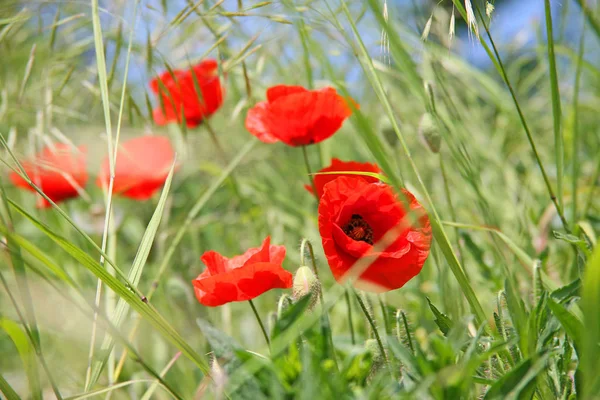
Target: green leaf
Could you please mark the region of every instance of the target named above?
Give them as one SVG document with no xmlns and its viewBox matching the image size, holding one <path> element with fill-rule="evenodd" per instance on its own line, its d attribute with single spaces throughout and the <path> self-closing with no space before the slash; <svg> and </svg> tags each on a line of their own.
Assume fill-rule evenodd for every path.
<svg viewBox="0 0 600 400">
<path fill-rule="evenodd" d="M 304 296 L 298 300 L 292 305 L 285 310 L 275 324 L 271 336 L 273 340 L 292 325 L 293 323 L 307 311 L 308 307 L 311 304 L 312 296 L 310 293 L 308 295 Z"/>
<path fill-rule="evenodd" d="M 584 391 L 581 398 L 590 398 L 594 395 L 600 392 L 600 358 L 597 354 L 600 354 L 600 313 L 598 309 L 600 302 L 600 246 L 597 246 L 592 256 L 589 260 L 586 267 L 583 279 L 583 292 L 581 301 L 585 323 L 584 330 L 580 331 L 581 335 L 581 344 L 583 353 L 578 353 L 581 361 L 580 364 L 583 370 L 583 383 Z"/>
<path fill-rule="evenodd" d="M 137 287 L 139 282 L 163 215 L 164 209 L 169 192 L 173 176 L 176 160 L 175 158 L 167 177 L 156 208 L 143 236 L 131 268 L 129 272 L 128 279 L 133 287 Z M 105 336 L 101 348 L 101 352 L 104 356 L 101 360 L 97 360 L 94 364 L 87 389 L 89 390 L 97 381 L 114 345 L 114 339 L 109 335 Z M 114 311 L 111 320 L 115 327 L 119 328 L 123 322 L 124 318 L 129 310 L 128 304 L 124 298 L 120 298 Z"/>
<path fill-rule="evenodd" d="M 0 391 L 6 398 L 6 400 L 22 400 L 19 396 L 1 374 L 0 375 Z"/>
<path fill-rule="evenodd" d="M 575 279 L 575 280 L 568 284 L 553 291 L 551 294 L 552 299 L 560 303 L 564 303 L 569 301 L 575 298 L 580 296 L 580 292 L 582 287 L 582 283 L 580 278 Z"/>
<path fill-rule="evenodd" d="M 548 306 L 552 312 L 559 321 L 565 331 L 573 340 L 575 349 L 581 358 L 583 348 L 582 343 L 582 336 L 585 331 L 583 323 L 570 311 L 560 304 L 556 302 L 550 297 L 548 300 Z"/>
<path fill-rule="evenodd" d="M 582 251 L 586 258 L 590 258 L 588 257 L 591 256 L 591 252 L 586 241 L 574 235 L 562 233 L 557 231 L 553 231 L 553 235 L 556 239 L 561 240 L 576 246 L 580 251 Z"/>
<path fill-rule="evenodd" d="M 240 371 L 244 368 L 242 362 L 238 357 L 237 353 L 244 351 L 243 347 L 232 338 L 228 336 L 205 320 L 198 318 L 196 321 L 204 336 L 212 349 L 213 357 L 222 367 L 227 376 L 235 371 Z M 233 393 L 228 393 L 232 398 L 247 399 L 261 399 L 265 397 L 254 377 L 246 377 L 244 383 Z"/>
<path fill-rule="evenodd" d="M 435 321 L 439 328 L 446 337 L 454 324 L 452 320 L 447 316 L 438 310 L 432 303 L 428 297 L 427 299 L 429 306 L 435 317 Z"/>
<path fill-rule="evenodd" d="M 94 259 L 82 250 L 77 247 L 70 241 L 51 231 L 47 226 L 41 223 L 19 206 L 12 202 L 11 204 L 18 212 L 29 220 L 37 229 L 65 251 L 104 283 L 138 312 L 159 332 L 170 342 L 199 367 L 204 373 L 209 374 L 209 369 L 206 360 L 196 352 L 154 308 L 151 304 L 145 303 L 137 293 L 139 293 L 131 283 L 126 280 L 127 285 L 122 283 Z"/>
<path fill-rule="evenodd" d="M 21 359 L 29 384 L 30 392 L 34 398 L 41 398 L 41 385 L 39 379 L 39 374 L 35 356 L 35 351 L 26 334 L 23 330 L 20 325 L 13 321 L 6 318 L 0 318 L 0 327 L 10 338 L 14 344 Z"/>
<path fill-rule="evenodd" d="M 505 290 L 506 303 L 510 318 L 516 331 L 519 336 L 520 342 L 519 347 L 525 358 L 529 348 L 528 345 L 528 315 L 523 301 L 515 288 L 513 280 L 509 278 L 505 279 L 505 284 L 506 292 Z"/>
<path fill-rule="evenodd" d="M 524 399 L 531 399 L 535 390 L 536 384 L 535 378 L 545 367 L 549 354 L 545 354 L 534 361 L 531 357 L 523 361 L 510 371 L 504 375 L 493 384 L 487 392 L 484 399 L 488 400 L 499 399 Z"/>
</svg>

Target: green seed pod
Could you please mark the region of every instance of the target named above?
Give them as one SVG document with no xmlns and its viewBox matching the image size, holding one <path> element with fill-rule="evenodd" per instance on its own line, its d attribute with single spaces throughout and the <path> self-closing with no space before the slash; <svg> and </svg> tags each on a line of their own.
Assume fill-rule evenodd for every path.
<svg viewBox="0 0 600 400">
<path fill-rule="evenodd" d="M 439 153 L 441 146 L 441 137 L 434 119 L 431 114 L 426 112 L 421 118 L 418 129 L 418 134 L 421 139 L 433 153 Z"/>
<path fill-rule="evenodd" d="M 321 288 L 320 282 L 310 268 L 306 266 L 300 266 L 296 272 L 293 281 L 293 296 L 294 300 L 298 300 L 300 298 L 309 294 L 311 295 L 311 302 L 309 309 L 314 307 L 318 300 Z"/>
</svg>

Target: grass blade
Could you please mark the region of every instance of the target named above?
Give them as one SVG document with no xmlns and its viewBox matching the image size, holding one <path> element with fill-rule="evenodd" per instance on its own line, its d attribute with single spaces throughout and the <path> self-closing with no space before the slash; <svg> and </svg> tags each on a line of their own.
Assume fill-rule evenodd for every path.
<svg viewBox="0 0 600 400">
<path fill-rule="evenodd" d="M 0 373 L 0 391 L 6 398 L 6 400 L 19 400 L 21 399 L 18 395 L 10 385 Z"/>
<path fill-rule="evenodd" d="M 124 299 L 132 308 L 138 312 L 159 332 L 171 343 L 198 366 L 204 374 L 209 374 L 209 368 L 206 360 L 196 352 L 154 308 L 149 302 L 143 300 L 137 293 L 139 293 L 128 279 L 125 284 L 121 282 L 115 277 L 110 274 L 102 265 L 69 241 L 51 230 L 45 225 L 38 221 L 18 205 L 11 203 L 16 210 L 27 219 L 42 233 L 50 239 L 91 272 L 111 289 L 120 297 Z"/>
<path fill-rule="evenodd" d="M 563 200 L 563 186 L 564 164 L 564 142 L 562 134 L 561 119 L 562 113 L 560 95 L 558 84 L 558 77 L 554 47 L 553 27 L 550 0 L 544 0 L 545 10 L 545 15 L 547 39 L 548 57 L 551 88 L 552 107 L 554 131 L 555 147 L 555 155 L 557 172 L 557 194 L 558 204 L 561 209 L 564 207 Z"/>
<path fill-rule="evenodd" d="M 600 359 L 598 355 L 600 339 L 600 315 L 598 312 L 598 306 L 600 303 L 600 246 L 597 246 L 586 267 L 583 279 L 582 307 L 584 315 L 584 325 L 585 329 L 581 332 L 583 351 L 581 355 L 581 367 L 583 371 L 584 392 L 581 398 L 591 398 L 600 391 L 600 376 L 598 372 L 600 369 Z"/>
<path fill-rule="evenodd" d="M 137 287 L 160 224 L 169 192 L 174 171 L 175 163 L 173 163 L 166 180 L 157 206 L 143 236 L 129 274 L 128 278 L 132 285 Z M 103 359 L 96 362 L 92 370 L 89 386 L 90 388 L 96 383 L 105 364 L 108 356 L 112 350 L 114 343 L 113 338 L 107 335 L 104 340 L 101 347 L 101 354 L 104 354 Z M 120 298 L 112 316 L 112 323 L 118 329 L 121 325 L 129 309 L 127 302 L 122 298 Z"/>
</svg>

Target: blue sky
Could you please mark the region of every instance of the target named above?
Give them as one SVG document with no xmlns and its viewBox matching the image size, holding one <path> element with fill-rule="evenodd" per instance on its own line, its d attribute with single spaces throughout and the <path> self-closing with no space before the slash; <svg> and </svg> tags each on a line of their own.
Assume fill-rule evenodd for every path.
<svg viewBox="0 0 600 400">
<path fill-rule="evenodd" d="M 512 52 L 531 52 L 538 42 L 545 39 L 544 8 L 544 0 L 507 0 L 498 4 L 492 16 L 491 31 L 503 57 Z M 556 1 L 552 0 L 556 37 L 564 32 L 564 44 L 575 49 L 583 25 L 581 11 L 573 0 Z M 186 3 L 186 0 L 168 0 L 169 12 L 167 17 L 162 16 L 161 0 L 145 0 L 140 8 L 142 12 L 136 26 L 136 38 L 144 47 L 148 30 L 153 31 L 156 38 L 156 24 L 173 19 Z M 212 37 L 199 37 L 196 41 L 188 39 L 179 45 L 172 46 L 177 33 L 172 33 L 169 38 L 160 42 L 156 48 L 168 62 L 181 64 L 185 59 L 187 54 L 192 58 L 199 56 L 209 46 L 215 41 Z M 474 40 L 468 38 L 466 29 L 456 33 L 465 45 L 452 47 L 457 52 L 474 65 L 480 68 L 492 68 L 491 62 L 481 45 Z M 282 26 L 264 18 L 240 18 L 244 25 L 243 29 L 251 36 L 258 32 L 262 32 L 260 40 L 282 40 Z M 411 7 L 415 3 L 422 4 L 422 0 L 387 0 L 391 10 L 394 14 L 390 17 L 401 21 L 407 26 L 414 26 L 414 19 L 411 12 L 402 12 L 401 7 Z M 130 70 L 130 82 L 142 83 L 149 79 L 143 60 L 138 58 L 132 62 Z M 588 59 L 596 56 L 598 48 L 594 35 L 589 35 L 586 45 L 586 55 Z M 369 24 L 361 24 L 367 42 L 376 43 L 379 37 L 379 30 L 369 30 Z M 288 15 L 282 3 L 273 3 L 269 8 L 268 13 L 276 12 Z M 226 0 L 223 4 L 226 9 L 237 10 L 237 0 Z M 348 65 L 350 60 L 342 57 L 334 60 L 337 65 Z M 560 26 L 561 15 L 566 12 L 568 22 L 564 27 Z M 164 69 L 161 60 L 157 58 L 155 68 L 159 71 Z M 356 78 L 356 73 L 348 72 L 348 79 Z M 293 27 L 289 27 L 289 35 L 296 35 Z M 105 4 L 110 10 L 112 2 L 108 0 Z M 129 22 L 133 18 L 130 12 L 126 17 Z M 593 4 L 599 0 L 588 0 L 588 4 Z M 255 1 L 245 0 L 245 4 L 251 4 Z M 107 24 L 111 16 L 105 14 Z M 361 3 L 351 3 L 359 8 Z M 254 10 L 258 13 L 267 11 Z M 428 10 L 422 10 L 427 14 Z"/>
</svg>

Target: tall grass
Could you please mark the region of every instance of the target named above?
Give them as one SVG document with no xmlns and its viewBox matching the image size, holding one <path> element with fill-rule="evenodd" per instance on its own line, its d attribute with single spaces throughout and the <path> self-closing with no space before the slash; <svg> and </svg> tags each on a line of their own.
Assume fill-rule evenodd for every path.
<svg viewBox="0 0 600 400">
<path fill-rule="evenodd" d="M 9 1 L 0 5 L 0 130 L 2 170 L 0 180 L 0 393 L 7 398 L 274 398 L 477 398 L 596 399 L 600 390 L 598 349 L 600 326 L 597 309 L 600 292 L 600 257 L 597 242 L 600 223 L 597 97 L 599 71 L 586 43 L 600 39 L 597 8 L 577 0 L 585 26 L 577 50 L 558 32 L 568 13 L 555 13 L 547 0 L 536 45 L 511 53 L 505 38 L 493 37 L 494 12 L 486 16 L 486 2 L 456 0 L 420 5 L 427 18 L 427 34 L 413 28 L 422 15 L 388 1 L 196 1 L 106 2 L 98 1 L 41 3 Z M 335 158 L 377 162 L 391 186 L 411 190 L 428 210 L 434 234 L 432 251 L 421 273 L 405 286 L 384 296 L 355 294 L 332 279 L 320 246 L 316 202 L 302 187 L 311 182 L 304 161 L 315 172 Z M 179 170 L 172 169 L 160 195 L 142 204 L 113 195 L 112 182 L 104 190 L 89 184 L 81 198 L 38 211 L 34 194 L 14 188 L 6 177 L 12 169 L 29 179 L 19 162 L 48 143 L 63 141 L 88 145 L 90 175 L 95 179 L 102 158 L 108 156 L 114 172 L 118 144 L 126 138 L 150 133 L 168 135 L 176 148 Z M 248 306 L 236 303 L 210 309 L 196 302 L 191 282 L 204 268 L 198 257 L 209 249 L 231 256 L 259 244 L 266 235 L 289 249 L 284 267 L 293 272 L 312 255 L 304 250 L 312 242 L 322 293 L 321 304 L 310 312 L 307 298 L 293 301 L 279 290 L 267 293 L 253 301 L 271 339 L 268 347 Z M 326 142 L 300 149 L 257 142 L 244 128 L 245 111 L 264 98 L 266 88 L 279 82 L 317 88 L 329 85 L 361 104 L 339 132 Z M 193 130 L 180 123 L 158 128 L 152 120 L 152 108 L 159 106 L 147 83 L 162 71 L 187 68 L 205 57 L 217 58 L 226 89 L 225 105 L 204 125 Z M 473 67 L 461 54 L 461 49 L 480 46 L 490 55 L 491 69 Z M 441 141 L 440 153 L 432 152 L 420 136 L 425 118 Z M 448 36 L 460 20 L 469 35 Z"/>
</svg>

